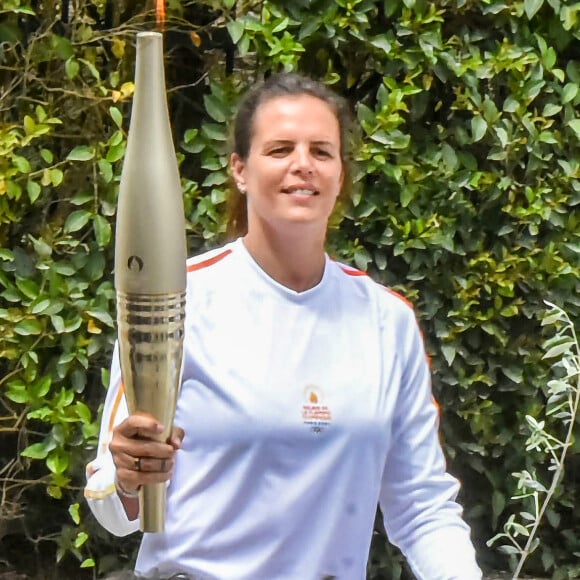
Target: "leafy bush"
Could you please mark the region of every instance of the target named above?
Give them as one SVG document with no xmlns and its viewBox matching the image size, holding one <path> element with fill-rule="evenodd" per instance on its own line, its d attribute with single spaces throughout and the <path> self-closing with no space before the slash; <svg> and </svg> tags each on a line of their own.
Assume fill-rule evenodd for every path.
<svg viewBox="0 0 580 580">
<path fill-rule="evenodd" d="M 167 70 L 175 138 L 179 144 L 191 253 L 216 244 L 224 234 L 223 212 L 227 191 L 227 124 L 238 98 L 248 86 L 269 72 L 296 69 L 327 81 L 350 100 L 363 129 L 355 194 L 334 222 L 329 241 L 330 253 L 369 271 L 374 278 L 403 291 L 415 304 L 433 361 L 434 389 L 442 407 L 442 433 L 451 471 L 464 480 L 462 499 L 485 567 L 500 568 L 508 563 L 484 544 L 508 518 L 507 502 L 516 490 L 511 473 L 531 469 L 537 458 L 525 448 L 524 416 L 540 418 L 546 405 L 549 364 L 541 358 L 543 299 L 558 305 L 578 319 L 580 160 L 580 68 L 578 6 L 559 0 L 484 0 L 380 0 L 171 1 L 166 34 Z M 0 540 L 8 545 L 15 533 L 36 547 L 56 540 L 59 557 L 71 552 L 87 567 L 97 562 L 102 572 L 125 561 L 105 557 L 107 537 L 76 507 L 83 480 L 82 466 L 95 443 L 97 413 L 114 335 L 114 294 L 111 281 L 114 213 L 132 89 L 134 33 L 154 21 L 141 4 L 94 0 L 76 5 L 8 0 L 0 10 L 2 99 L 0 134 L 0 314 L 2 366 L 1 421 L 3 497 Z M 542 542 L 529 561 L 530 570 L 557 578 L 578 577 L 578 440 L 569 451 L 568 468 L 539 533 Z M 408 577 L 399 556 L 385 545 L 378 530 L 369 569 L 370 578 Z M 58 515 L 52 524 L 37 517 L 47 505 L 45 490 L 57 500 L 49 502 Z"/>
</svg>

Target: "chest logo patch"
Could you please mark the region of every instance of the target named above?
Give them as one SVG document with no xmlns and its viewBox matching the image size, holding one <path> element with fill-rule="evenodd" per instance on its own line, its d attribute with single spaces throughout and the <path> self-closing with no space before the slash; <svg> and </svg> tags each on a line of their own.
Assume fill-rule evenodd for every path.
<svg viewBox="0 0 580 580">
<path fill-rule="evenodd" d="M 332 413 L 329 407 L 324 401 L 324 395 L 320 387 L 313 385 L 308 385 L 304 390 L 302 410 L 302 417 L 305 425 L 309 426 L 311 431 L 316 434 L 320 433 L 332 423 Z"/>
</svg>

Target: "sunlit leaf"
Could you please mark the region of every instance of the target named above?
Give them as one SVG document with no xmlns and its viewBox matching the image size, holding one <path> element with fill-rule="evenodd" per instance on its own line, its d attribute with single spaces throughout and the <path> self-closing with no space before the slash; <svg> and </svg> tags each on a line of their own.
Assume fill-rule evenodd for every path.
<svg viewBox="0 0 580 580">
<path fill-rule="evenodd" d="M 234 44 L 237 44 L 241 38 L 244 32 L 244 25 L 243 21 L 238 19 L 239 20 L 235 20 L 229 21 L 226 25 L 227 29 Z"/>
<path fill-rule="evenodd" d="M 64 228 L 65 233 L 72 233 L 78 231 L 84 227 L 88 223 L 92 216 L 92 213 L 86 210 L 76 210 L 69 215 L 65 223 Z"/>
<path fill-rule="evenodd" d="M 94 148 L 87 146 L 78 146 L 71 150 L 67 156 L 67 160 L 72 161 L 87 161 L 93 159 L 95 154 Z"/>
</svg>

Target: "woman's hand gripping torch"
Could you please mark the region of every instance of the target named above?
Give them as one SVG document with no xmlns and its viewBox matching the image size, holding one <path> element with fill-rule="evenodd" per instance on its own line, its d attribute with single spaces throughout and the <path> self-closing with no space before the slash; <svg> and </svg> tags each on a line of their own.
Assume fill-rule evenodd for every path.
<svg viewBox="0 0 580 580">
<path fill-rule="evenodd" d="M 116 227 L 115 264 L 115 284 L 117 295 L 117 324 L 122 376 L 129 412 L 146 412 L 154 416 L 165 428 L 158 440 L 167 440 L 171 433 L 181 378 L 185 308 L 186 258 L 185 225 L 182 192 L 169 118 L 165 88 L 162 34 L 154 32 L 144 32 L 137 35 L 135 90 L 128 141 L 121 179 Z M 147 532 L 163 532 L 165 520 L 166 484 L 146 484 L 140 488 L 140 516 L 141 530 Z"/>
</svg>

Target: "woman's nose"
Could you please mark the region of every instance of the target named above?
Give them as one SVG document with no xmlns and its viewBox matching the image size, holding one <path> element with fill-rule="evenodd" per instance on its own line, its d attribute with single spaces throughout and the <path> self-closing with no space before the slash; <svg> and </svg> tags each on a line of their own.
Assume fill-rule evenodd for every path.
<svg viewBox="0 0 580 580">
<path fill-rule="evenodd" d="M 301 148 L 298 148 L 294 151 L 293 168 L 294 171 L 300 173 L 305 173 L 309 174 L 313 172 L 313 160 L 309 150 Z"/>
</svg>

